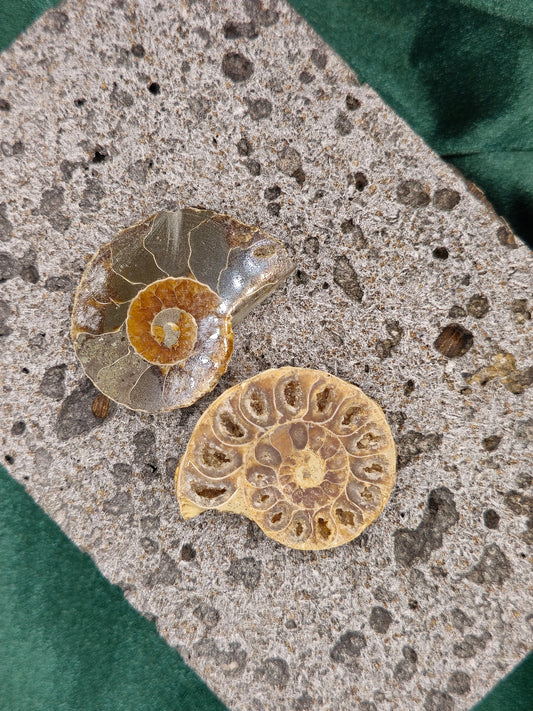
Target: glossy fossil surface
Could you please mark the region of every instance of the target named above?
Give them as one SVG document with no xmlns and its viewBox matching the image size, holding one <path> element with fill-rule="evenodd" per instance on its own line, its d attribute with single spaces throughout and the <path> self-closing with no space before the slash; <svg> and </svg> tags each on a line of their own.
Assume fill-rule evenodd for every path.
<svg viewBox="0 0 533 711">
<path fill-rule="evenodd" d="M 396 450 L 391 433 L 381 408 L 358 388 L 324 372 L 301 368 L 285 367 L 266 371 L 226 391 L 205 412 L 196 426 L 184 456 L 176 472 L 176 491 L 182 514 L 186 520 L 210 508 L 243 514 L 258 524 L 267 535 L 286 546 L 305 550 L 331 548 L 347 542 L 359 535 L 380 513 L 388 499 L 395 481 Z"/>
<path fill-rule="evenodd" d="M 185 208 L 172 212 L 161 212 L 123 231 L 96 253 L 83 274 L 74 303 L 71 332 L 77 354 L 88 376 L 100 390 L 112 399 L 133 409 L 153 412 L 170 410 L 189 405 L 214 387 L 226 369 L 233 347 L 233 325 L 282 282 L 293 268 L 283 244 L 258 228 L 246 225 L 228 216 L 197 208 Z"/>
</svg>

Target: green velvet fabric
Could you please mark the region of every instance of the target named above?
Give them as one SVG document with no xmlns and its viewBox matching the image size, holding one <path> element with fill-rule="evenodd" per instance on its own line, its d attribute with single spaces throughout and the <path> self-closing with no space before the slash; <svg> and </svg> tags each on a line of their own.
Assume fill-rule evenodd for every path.
<svg viewBox="0 0 533 711">
<path fill-rule="evenodd" d="M 158 635 L 154 625 L 136 612 L 126 601 L 121 590 L 103 578 L 88 555 L 81 552 L 42 511 L 16 482 L 0 467 L 0 710 L 5 711 L 72 711 L 78 708 L 86 711 L 224 711 L 225 707 L 170 647 Z"/>
<path fill-rule="evenodd" d="M 15 38 L 46 10 L 58 4 L 60 0 L 0 0 L 0 51 L 9 46 Z"/>
<path fill-rule="evenodd" d="M 435 151 L 451 162 L 483 189 L 499 213 L 506 217 L 520 237 L 533 245 L 533 2 L 529 0 L 349 0 L 290 0 L 292 5 L 310 22 L 321 36 L 351 65 L 361 80 L 369 83 L 428 143 Z"/>
</svg>

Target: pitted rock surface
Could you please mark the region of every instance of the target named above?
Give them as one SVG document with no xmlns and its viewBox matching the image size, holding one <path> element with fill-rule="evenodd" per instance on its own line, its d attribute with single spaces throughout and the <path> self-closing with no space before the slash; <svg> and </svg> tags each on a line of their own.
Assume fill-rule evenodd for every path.
<svg viewBox="0 0 533 711">
<path fill-rule="evenodd" d="M 339 709 L 469 709 L 524 656 L 530 645 L 531 572 L 527 545 L 531 542 L 532 338 L 532 256 L 474 189 L 429 150 L 368 86 L 363 85 L 284 2 L 218 1 L 185 2 L 73 0 L 46 14 L 0 58 L 0 100 L 3 146 L 0 158 L 0 239 L 2 243 L 0 321 L 3 457 L 10 472 L 141 611 L 231 708 L 272 711 Z M 103 420 L 92 415 L 93 391 L 87 386 L 68 335 L 74 288 L 91 254 L 121 229 L 156 212 L 180 205 L 201 205 L 261 227 L 285 243 L 298 267 L 288 281 L 236 327 L 236 346 L 229 369 L 213 393 L 186 410 L 160 415 L 136 414 L 118 406 Z M 329 551 L 301 552 L 282 548 L 241 517 L 211 511 L 186 524 L 179 517 L 171 476 L 201 413 L 223 390 L 267 368 L 285 365 L 324 369 L 359 386 L 389 413 L 402 462 L 392 497 L 379 519 L 353 543 Z"/>
</svg>

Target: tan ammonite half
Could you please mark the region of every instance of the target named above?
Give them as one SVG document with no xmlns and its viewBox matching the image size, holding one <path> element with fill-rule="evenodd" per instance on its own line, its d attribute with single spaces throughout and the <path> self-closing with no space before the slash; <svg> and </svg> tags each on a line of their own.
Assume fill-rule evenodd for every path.
<svg viewBox="0 0 533 711">
<path fill-rule="evenodd" d="M 162 212 L 120 232 L 111 242 L 101 247 L 86 268 L 77 291 L 72 314 L 71 333 L 77 354 L 87 375 L 106 396 L 132 409 L 153 412 L 166 411 L 190 405 L 214 387 L 226 369 L 233 347 L 233 326 L 282 282 L 294 268 L 283 244 L 258 228 L 246 225 L 226 215 L 199 208 L 184 208 L 171 212 Z"/>
<path fill-rule="evenodd" d="M 255 521 L 268 536 L 289 547 L 305 550 L 315 550 L 335 547 L 354 539 L 378 516 L 388 499 L 395 482 L 396 456 L 395 444 L 382 409 L 357 387 L 325 372 L 302 368 L 285 367 L 265 371 L 227 390 L 208 408 L 197 423 L 185 453 L 176 471 L 176 492 L 183 518 L 189 519 L 209 508 L 242 514 Z"/>
</svg>

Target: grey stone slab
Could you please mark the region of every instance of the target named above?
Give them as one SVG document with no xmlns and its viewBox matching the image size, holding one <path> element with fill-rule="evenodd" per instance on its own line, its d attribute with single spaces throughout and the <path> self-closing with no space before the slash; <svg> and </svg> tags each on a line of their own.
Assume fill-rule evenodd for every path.
<svg viewBox="0 0 533 711">
<path fill-rule="evenodd" d="M 1 305 L 2 452 L 9 457 L 9 470 L 140 611 L 156 619 L 158 629 L 232 709 L 468 709 L 523 657 L 531 644 L 531 443 L 533 438 L 531 309 L 533 300 L 532 257 L 477 192 L 430 151 L 368 86 L 360 86 L 354 75 L 286 4 L 251 2 L 112 2 L 76 0 L 46 14 L 0 58 L 0 96 L 12 106 L 2 114 L 0 193 L 6 273 Z M 158 416 L 138 414 L 116 406 L 104 420 L 92 415 L 93 392 L 75 358 L 68 331 L 73 289 L 90 255 L 120 229 L 156 211 L 176 205 L 202 205 L 259 225 L 286 243 L 298 265 L 290 280 L 236 328 L 236 346 L 230 369 L 214 392 L 192 408 Z M 173 471 L 201 412 L 223 389 L 270 366 L 289 364 L 325 369 L 359 385 L 386 409 L 399 447 L 398 483 L 382 516 L 354 543 L 329 552 L 307 553 L 283 549 L 241 517 L 208 513 L 187 523 L 180 520 L 173 493 Z"/>
</svg>

